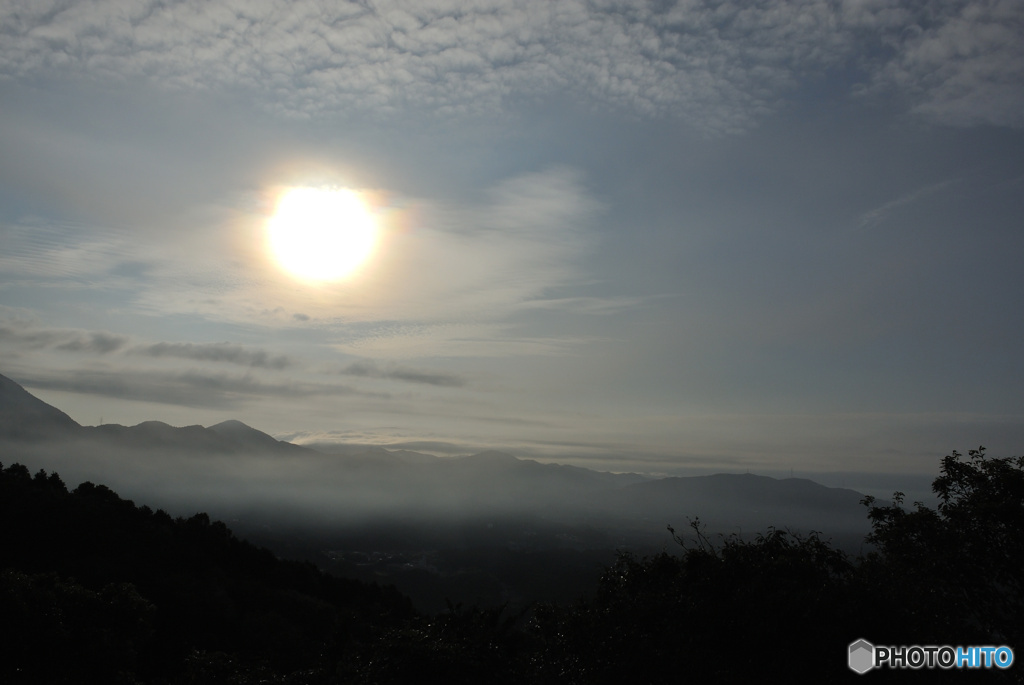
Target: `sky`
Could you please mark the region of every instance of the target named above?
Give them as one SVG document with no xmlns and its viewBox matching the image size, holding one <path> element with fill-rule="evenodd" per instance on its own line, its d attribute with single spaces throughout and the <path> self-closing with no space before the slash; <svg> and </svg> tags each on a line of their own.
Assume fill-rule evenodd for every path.
<svg viewBox="0 0 1024 685">
<path fill-rule="evenodd" d="M 202 2 L 0 0 L 0 371 L 85 425 L 161 420 L 173 425 L 210 424 L 233 418 L 290 441 L 371 444 L 449 455 L 499 448 L 521 457 L 646 473 L 936 473 L 941 456 L 983 444 L 994 457 L 1020 454 L 1024 445 L 1024 271 L 1024 4 L 1013 0 L 514 1 Z M 376 226 L 373 252 L 351 275 L 313 281 L 283 270 L 267 236 L 281 201 L 291 188 L 349 189 Z"/>
</svg>

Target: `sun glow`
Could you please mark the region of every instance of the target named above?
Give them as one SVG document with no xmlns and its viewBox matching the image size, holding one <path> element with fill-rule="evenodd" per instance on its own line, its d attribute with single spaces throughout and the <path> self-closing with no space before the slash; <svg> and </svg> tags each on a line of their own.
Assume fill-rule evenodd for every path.
<svg viewBox="0 0 1024 685">
<path fill-rule="evenodd" d="M 312 281 L 329 281 L 343 279 L 353 274 L 372 254 L 377 242 L 377 227 L 375 218 L 358 193 L 349 189 L 300 187 L 287 190 L 279 199 L 275 213 L 266 225 L 269 250 L 281 267 L 297 278 Z"/>
</svg>

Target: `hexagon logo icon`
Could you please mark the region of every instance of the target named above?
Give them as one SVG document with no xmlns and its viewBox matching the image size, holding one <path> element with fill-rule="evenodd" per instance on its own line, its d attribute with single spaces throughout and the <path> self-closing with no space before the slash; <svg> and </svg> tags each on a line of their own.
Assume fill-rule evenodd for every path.
<svg viewBox="0 0 1024 685">
<path fill-rule="evenodd" d="M 862 638 L 849 645 L 848 658 L 848 662 L 849 668 L 859 674 L 863 674 L 873 668 L 874 664 L 874 646 Z"/>
</svg>

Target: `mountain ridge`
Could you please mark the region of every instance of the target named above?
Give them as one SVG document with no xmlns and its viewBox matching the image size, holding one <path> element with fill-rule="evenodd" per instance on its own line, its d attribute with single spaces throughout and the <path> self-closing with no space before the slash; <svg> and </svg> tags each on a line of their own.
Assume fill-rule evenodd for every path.
<svg viewBox="0 0 1024 685">
<path fill-rule="evenodd" d="M 217 453 L 238 453 L 252 450 L 263 452 L 306 452 L 306 448 L 277 440 L 271 436 L 236 420 L 229 420 L 207 427 L 196 425 L 176 427 L 159 420 L 148 420 L 132 426 L 110 423 L 94 426 L 82 426 L 58 409 L 34 396 L 18 383 L 0 373 L 0 437 L 37 440 L 78 438 L 83 439 L 113 440 L 128 446 L 211 450 Z"/>
<path fill-rule="evenodd" d="M 234 419 L 204 427 L 200 425 L 175 427 L 160 421 L 146 421 L 136 425 L 82 426 L 6 377 L 0 376 L 0 427 L 7 427 L 7 454 L 18 457 L 18 450 L 31 446 L 39 465 L 53 470 L 55 463 L 87 478 L 121 479 L 113 484 L 127 492 L 158 495 L 165 501 L 197 502 L 203 496 L 235 510 L 277 512 L 282 516 L 335 521 L 386 517 L 441 518 L 513 516 L 528 513 L 556 521 L 621 530 L 650 539 L 663 534 L 665 525 L 699 517 L 723 532 L 764 528 L 867 530 L 859 492 L 825 486 L 806 479 L 782 479 L 744 474 L 652 478 L 634 473 L 609 473 L 566 464 L 544 463 L 493 450 L 457 457 L 441 457 L 404 450 L 342 448 L 336 454 L 284 442 Z M 31 431 L 12 431 L 9 426 L 31 425 Z"/>
</svg>

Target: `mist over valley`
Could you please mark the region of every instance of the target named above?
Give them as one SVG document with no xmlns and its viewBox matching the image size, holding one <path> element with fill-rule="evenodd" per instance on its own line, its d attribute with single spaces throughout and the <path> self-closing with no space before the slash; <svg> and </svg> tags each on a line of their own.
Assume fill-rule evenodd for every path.
<svg viewBox="0 0 1024 685">
<path fill-rule="evenodd" d="M 280 441 L 239 421 L 180 427 L 152 420 L 128 427 L 119 425 L 82 426 L 6 377 L 0 377 L 1 461 L 59 473 L 68 484 L 90 481 L 107 485 L 126 498 L 185 517 L 201 511 L 229 523 L 235 532 L 288 558 L 307 559 L 337 574 L 397 584 L 421 605 L 438 611 L 447 599 L 525 603 L 538 599 L 571 601 L 602 566 L 612 564 L 618 551 L 653 553 L 676 545 L 666 526 L 688 535 L 688 523 L 699 518 L 712 540 L 735 534 L 748 540 L 772 527 L 802 534 L 816 531 L 850 553 L 862 552 L 869 527 L 860 492 L 826 487 L 803 478 L 778 479 L 750 474 L 655 478 L 644 474 L 601 472 L 575 466 L 540 462 L 495 451 L 452 457 L 383 448 L 317 445 L 316 449 Z"/>
</svg>

